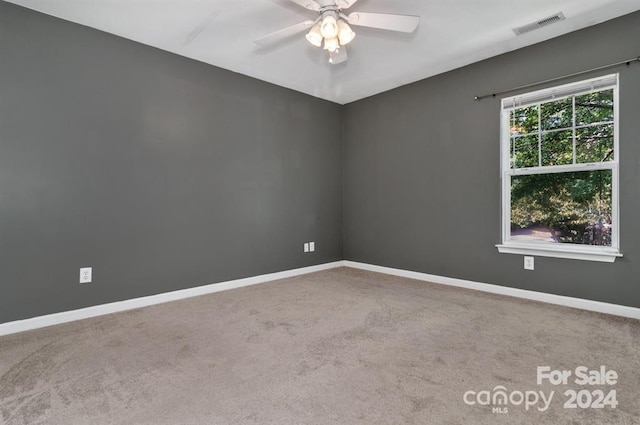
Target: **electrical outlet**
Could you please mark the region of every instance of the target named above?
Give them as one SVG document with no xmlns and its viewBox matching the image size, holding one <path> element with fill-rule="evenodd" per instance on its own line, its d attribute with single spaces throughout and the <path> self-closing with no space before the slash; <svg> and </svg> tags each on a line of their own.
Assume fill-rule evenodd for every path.
<svg viewBox="0 0 640 425">
<path fill-rule="evenodd" d="M 80 268 L 80 283 L 91 283 L 92 281 L 92 268 L 90 267 L 83 267 L 85 268 Z"/>
<path fill-rule="evenodd" d="M 525 256 L 524 259 L 524 269 L 527 270 L 534 270 L 534 257 L 530 256 Z"/>
<path fill-rule="evenodd" d="M 309 252 L 309 243 L 304 243 L 304 251 L 305 253 Z"/>
<path fill-rule="evenodd" d="M 309 250 L 310 252 L 314 252 L 315 250 L 315 242 L 309 242 Z"/>
</svg>

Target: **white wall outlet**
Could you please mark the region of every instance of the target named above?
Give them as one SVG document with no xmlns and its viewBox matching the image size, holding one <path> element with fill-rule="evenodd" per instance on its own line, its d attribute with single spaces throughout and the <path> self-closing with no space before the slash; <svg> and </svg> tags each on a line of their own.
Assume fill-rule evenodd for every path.
<svg viewBox="0 0 640 425">
<path fill-rule="evenodd" d="M 85 268 L 80 268 L 80 283 L 91 283 L 92 281 L 92 268 L 90 267 L 83 267 Z"/>
<path fill-rule="evenodd" d="M 314 252 L 315 250 L 315 242 L 309 242 L 309 250 L 310 252 Z"/>
<path fill-rule="evenodd" d="M 525 256 L 524 259 L 524 269 L 527 270 L 534 270 L 534 257 L 532 256 Z"/>
<path fill-rule="evenodd" d="M 305 253 L 309 252 L 309 243 L 304 243 L 304 251 Z"/>
</svg>

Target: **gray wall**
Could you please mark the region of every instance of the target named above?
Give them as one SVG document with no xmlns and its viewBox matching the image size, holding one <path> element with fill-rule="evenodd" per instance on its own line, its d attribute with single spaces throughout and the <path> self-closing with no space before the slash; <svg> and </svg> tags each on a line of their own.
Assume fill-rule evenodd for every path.
<svg viewBox="0 0 640 425">
<path fill-rule="evenodd" d="M 498 253 L 494 245 L 500 242 L 500 186 L 499 99 L 473 100 L 473 95 L 514 87 L 638 56 L 640 52 L 640 12 L 625 17 L 472 65 L 345 106 L 343 112 L 345 153 L 344 214 L 346 259 L 451 277 L 640 307 L 640 175 L 640 65 L 636 64 L 581 77 L 574 80 L 620 71 L 620 147 L 621 247 L 624 257 L 613 264 L 537 257 L 535 271 L 523 271 L 523 256 Z"/>
<path fill-rule="evenodd" d="M 0 1 L 0 323 L 50 313 L 342 259 L 342 198 L 340 106 L 15 6 Z M 78 274 L 81 266 L 93 266 L 94 284 L 80 286 Z M 316 253 L 303 254 L 302 242 L 316 240 Z"/>
</svg>

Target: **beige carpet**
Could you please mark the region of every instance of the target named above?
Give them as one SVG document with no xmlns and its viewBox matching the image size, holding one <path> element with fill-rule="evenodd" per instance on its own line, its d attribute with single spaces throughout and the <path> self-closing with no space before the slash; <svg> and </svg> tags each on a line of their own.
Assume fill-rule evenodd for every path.
<svg viewBox="0 0 640 425">
<path fill-rule="evenodd" d="M 0 424 L 184 424 L 554 424 L 640 424 L 640 322 L 345 268 L 336 269 L 0 338 Z M 616 385 L 576 385 L 572 376 L 567 385 L 536 384 L 536 367 L 541 366 L 575 371 L 580 365 L 597 370 L 602 364 L 619 375 Z M 596 390 L 616 391 L 617 407 L 564 409 L 565 393 L 570 388 L 589 392 L 581 398 L 583 406 Z M 507 405 L 478 405 L 480 391 L 492 391 L 502 385 L 515 403 Z M 533 392 L 555 393 L 546 411 L 520 404 L 519 392 L 533 400 Z M 507 407 L 508 413 L 493 413 L 492 407 Z M 462 398 L 468 390 L 467 399 L 477 403 L 469 406 Z"/>
</svg>

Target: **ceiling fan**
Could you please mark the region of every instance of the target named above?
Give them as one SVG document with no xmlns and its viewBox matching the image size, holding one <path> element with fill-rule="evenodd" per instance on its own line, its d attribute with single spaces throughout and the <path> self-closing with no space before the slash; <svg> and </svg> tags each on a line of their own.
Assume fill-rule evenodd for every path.
<svg viewBox="0 0 640 425">
<path fill-rule="evenodd" d="M 265 46 L 273 44 L 306 30 L 310 29 L 305 38 L 314 46 L 321 47 L 329 52 L 329 63 L 336 64 L 347 60 L 346 45 L 354 39 L 355 33 L 351 30 L 350 25 L 367 27 L 409 33 L 415 31 L 419 22 L 419 16 L 360 12 L 354 12 L 347 15 L 343 12 L 355 4 L 358 0 L 289 0 L 307 9 L 318 13 L 318 17 L 314 20 L 309 20 L 293 25 L 254 40 L 258 45 Z"/>
</svg>

